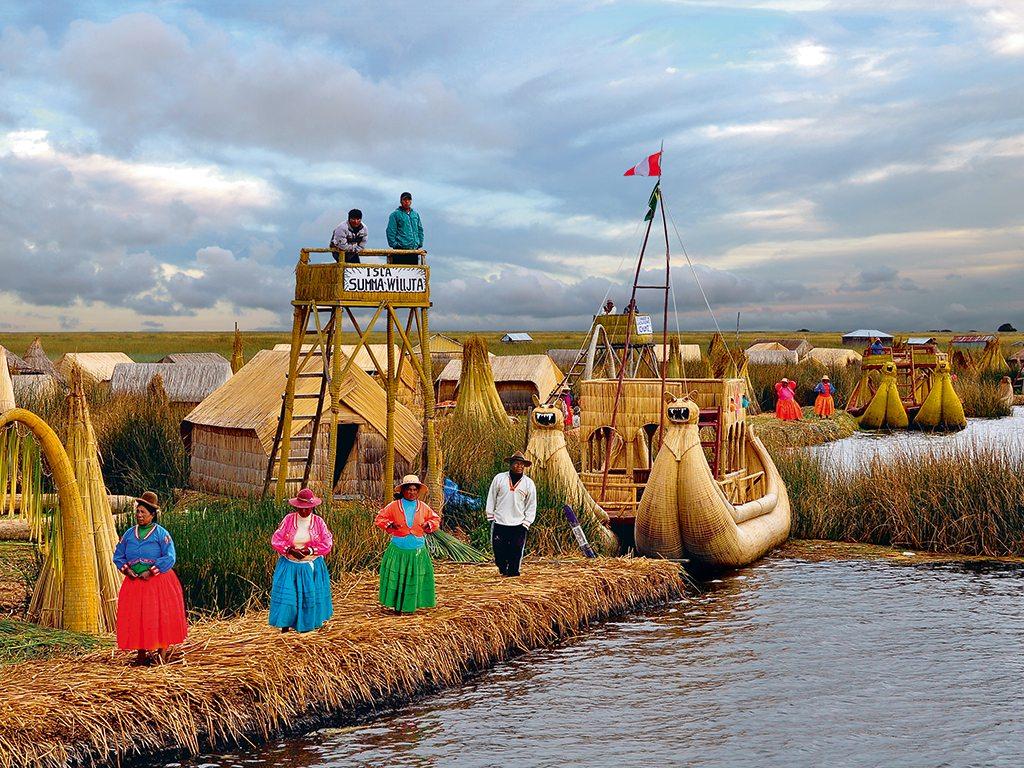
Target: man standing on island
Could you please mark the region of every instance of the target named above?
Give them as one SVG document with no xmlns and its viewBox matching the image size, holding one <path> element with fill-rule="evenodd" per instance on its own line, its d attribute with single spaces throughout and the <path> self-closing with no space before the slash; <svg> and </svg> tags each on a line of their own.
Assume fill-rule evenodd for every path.
<svg viewBox="0 0 1024 768">
<path fill-rule="evenodd" d="M 531 465 L 522 452 L 518 451 L 507 459 L 510 466 L 510 472 L 498 474 L 493 480 L 487 496 L 486 517 L 492 524 L 492 546 L 497 567 L 502 576 L 515 577 L 520 576 L 520 568 L 528 529 L 535 519 L 537 510 L 537 492 L 534 482 L 524 474 L 525 468 Z"/>
<path fill-rule="evenodd" d="M 401 250 L 420 250 L 423 245 L 423 229 L 419 215 L 412 207 L 412 195 L 408 192 L 402 192 L 400 198 L 400 206 L 390 214 L 389 220 L 386 231 L 387 240 L 390 248 Z M 390 257 L 391 263 L 415 265 L 419 263 L 419 257 L 415 255 L 394 255 Z"/>
<path fill-rule="evenodd" d="M 342 223 L 334 230 L 330 244 L 332 250 L 345 252 L 345 263 L 360 264 L 359 254 L 365 247 L 368 235 L 366 227 L 362 223 L 362 212 L 358 209 L 349 210 L 347 221 Z M 333 255 L 336 261 L 340 261 L 339 255 L 336 251 Z"/>
</svg>

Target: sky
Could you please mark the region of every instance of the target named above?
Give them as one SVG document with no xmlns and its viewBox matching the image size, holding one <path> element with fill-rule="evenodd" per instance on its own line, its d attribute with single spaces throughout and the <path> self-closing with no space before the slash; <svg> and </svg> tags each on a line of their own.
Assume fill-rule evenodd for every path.
<svg viewBox="0 0 1024 768">
<path fill-rule="evenodd" d="M 585 328 L 607 294 L 622 307 L 628 299 L 652 180 L 621 175 L 664 143 L 662 185 L 670 233 L 675 310 L 669 322 L 683 329 L 734 328 L 738 312 L 743 329 L 992 329 L 1004 322 L 1024 326 L 1024 0 L 697 0 L 518 2 L 121 2 L 50 0 L 0 3 L 0 330 L 27 331 L 270 329 L 289 327 L 296 258 L 301 247 L 323 247 L 350 207 L 363 209 L 371 247 L 386 247 L 385 225 L 401 191 L 412 191 L 430 255 L 433 329 L 562 330 Z M 664 277 L 664 235 L 657 229 L 644 263 L 647 283 Z"/>
</svg>

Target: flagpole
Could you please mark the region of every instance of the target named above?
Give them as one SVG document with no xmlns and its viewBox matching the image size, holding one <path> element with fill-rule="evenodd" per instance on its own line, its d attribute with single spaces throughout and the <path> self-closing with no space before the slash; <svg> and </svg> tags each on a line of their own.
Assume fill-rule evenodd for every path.
<svg viewBox="0 0 1024 768">
<path fill-rule="evenodd" d="M 668 357 L 667 340 L 667 317 L 671 282 L 669 238 L 663 193 L 660 188 L 661 177 L 659 177 L 659 194 L 661 201 L 661 213 L 663 221 L 665 244 L 665 289 L 663 315 L 663 350 L 662 355 L 664 359 L 660 368 L 661 388 L 661 397 L 659 409 L 659 451 L 662 445 L 664 437 L 665 399 Z M 662 175 L 664 170 L 664 156 L 663 151 L 664 141 L 662 139 L 660 151 L 661 155 L 660 160 Z"/>
</svg>

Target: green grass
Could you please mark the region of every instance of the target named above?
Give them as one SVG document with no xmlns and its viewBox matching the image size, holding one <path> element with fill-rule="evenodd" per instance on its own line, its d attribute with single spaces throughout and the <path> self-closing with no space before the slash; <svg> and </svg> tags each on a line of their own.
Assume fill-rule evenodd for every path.
<svg viewBox="0 0 1024 768">
<path fill-rule="evenodd" d="M 0 665 L 8 664 L 36 659 L 78 655 L 90 651 L 111 646 L 112 642 L 107 638 L 81 634 L 63 630 L 47 629 L 31 623 L 13 619 L 1 619 L 0 624 Z"/>
</svg>

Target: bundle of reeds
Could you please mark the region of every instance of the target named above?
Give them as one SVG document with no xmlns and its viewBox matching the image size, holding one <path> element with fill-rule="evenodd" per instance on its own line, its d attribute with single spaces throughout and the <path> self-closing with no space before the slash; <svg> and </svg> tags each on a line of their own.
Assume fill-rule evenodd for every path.
<svg viewBox="0 0 1024 768">
<path fill-rule="evenodd" d="M 242 337 L 237 323 L 235 323 L 232 357 L 231 358 L 231 369 L 233 374 L 238 372 L 244 364 L 243 348 Z"/>
<path fill-rule="evenodd" d="M 606 618 L 679 595 L 685 587 L 677 564 L 652 560 L 575 558 L 556 562 L 530 561 L 519 579 L 501 579 L 492 567 L 437 563 L 438 607 L 409 616 L 390 616 L 378 611 L 378 579 L 367 573 L 351 574 L 335 583 L 335 615 L 323 629 L 300 636 L 280 633 L 267 625 L 267 613 L 255 611 L 238 620 L 200 622 L 181 648 L 186 661 L 154 669 L 137 669 L 103 651 L 67 660 L 7 666 L 0 710 L 0 767 L 58 768 L 77 761 L 115 764 L 166 749 L 197 753 L 202 747 L 269 739 L 284 730 L 322 718 L 344 716 L 463 681 L 464 676 L 524 650 L 549 644 Z"/>
<path fill-rule="evenodd" d="M 63 630 L 41 627 L 33 623 L 4 618 L 0 623 L 0 665 L 9 664 L 32 659 L 51 659 L 56 657 L 77 655 L 108 645 L 110 641 L 105 638 Z"/>
<path fill-rule="evenodd" d="M 454 420 L 473 422 L 492 425 L 496 428 L 508 429 L 509 420 L 497 390 L 487 351 L 486 341 L 481 336 L 470 336 L 464 344 L 459 390 L 453 415 Z"/>
<path fill-rule="evenodd" d="M 484 553 L 459 539 L 442 529 L 430 534 L 426 538 L 426 543 L 432 558 L 461 563 L 480 563 L 489 562 L 490 558 Z"/>
</svg>

